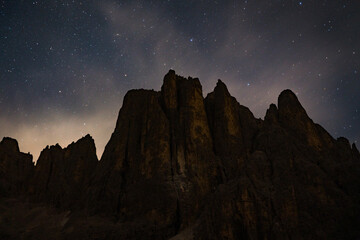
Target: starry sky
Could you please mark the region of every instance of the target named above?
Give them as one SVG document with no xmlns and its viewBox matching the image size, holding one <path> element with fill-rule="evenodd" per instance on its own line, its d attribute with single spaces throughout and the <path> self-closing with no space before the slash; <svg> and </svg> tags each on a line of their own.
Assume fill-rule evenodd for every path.
<svg viewBox="0 0 360 240">
<path fill-rule="evenodd" d="M 227 85 L 231 94 L 243 105 L 249 107 L 256 117 L 263 118 L 270 103 L 277 103 L 277 97 L 282 90 L 289 88 L 294 91 L 312 119 L 326 128 L 333 137 L 345 136 L 352 142 L 360 142 L 360 0 L 305 0 L 301 1 L 283 0 L 207 1 L 112 1 L 48 0 L 44 1 L 9 0 L 0 2 L 0 137 L 9 136 L 18 139 L 21 151 L 33 153 L 35 162 L 41 150 L 47 145 L 58 143 L 63 147 L 89 133 L 93 136 L 100 156 L 115 127 L 115 122 L 125 94 L 129 89 L 140 88 L 160 90 L 164 75 L 171 69 L 184 76 L 200 77 L 205 97 L 214 88 L 218 79 L 222 79 Z"/>
</svg>

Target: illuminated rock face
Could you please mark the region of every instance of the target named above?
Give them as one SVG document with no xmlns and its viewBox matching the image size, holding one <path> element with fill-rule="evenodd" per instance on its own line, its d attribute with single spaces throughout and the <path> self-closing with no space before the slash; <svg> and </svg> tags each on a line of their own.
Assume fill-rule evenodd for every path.
<svg viewBox="0 0 360 240">
<path fill-rule="evenodd" d="M 358 228 L 360 224 L 360 155 L 355 145 L 351 146 L 345 138 L 333 139 L 322 127 L 311 120 L 293 92 L 286 90 L 280 94 L 277 106 L 271 103 L 264 120 L 255 118 L 249 109 L 241 105 L 230 95 L 225 84 L 219 80 L 213 92 L 203 98 L 201 85 L 198 79 L 180 77 L 172 70 L 165 76 L 161 91 L 131 90 L 125 96 L 114 131 L 101 159 L 97 162 L 93 140 L 89 135 L 64 149 L 59 146 L 53 146 L 43 151 L 36 166 L 26 163 L 32 160 L 15 160 L 15 165 L 8 164 L 10 157 L 21 159 L 17 145 L 11 141 L 0 144 L 0 161 L 2 169 L 27 169 L 23 178 L 11 179 L 12 170 L 1 178 L 1 186 L 8 192 L 28 194 L 32 198 L 63 210 L 71 210 L 75 214 L 51 215 L 50 219 L 63 217 L 65 224 L 49 229 L 62 239 L 172 239 L 353 239 L 360 236 Z"/>
</svg>

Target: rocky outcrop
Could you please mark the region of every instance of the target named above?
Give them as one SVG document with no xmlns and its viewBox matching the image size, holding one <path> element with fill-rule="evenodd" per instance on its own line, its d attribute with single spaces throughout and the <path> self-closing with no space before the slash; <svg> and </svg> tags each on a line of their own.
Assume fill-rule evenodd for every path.
<svg viewBox="0 0 360 240">
<path fill-rule="evenodd" d="M 106 215 L 124 223 L 123 232 L 118 234 L 125 238 L 143 239 L 150 234 L 159 234 L 156 230 L 167 236 L 173 234 L 176 230 L 177 208 L 176 193 L 174 189 L 171 176 L 170 149 L 168 123 L 159 103 L 160 94 L 154 91 L 142 90 L 131 90 L 126 95 L 119 116 L 114 133 L 106 147 L 89 190 L 89 197 L 88 208 L 98 214 Z"/>
<path fill-rule="evenodd" d="M 335 140 L 322 128 L 310 119 L 294 94 L 290 90 L 286 90 L 279 95 L 278 109 L 273 103 L 266 113 L 265 120 L 259 127 L 252 142 L 252 146 L 238 175 L 227 184 L 219 186 L 218 190 L 213 196 L 202 216 L 199 227 L 195 231 L 195 239 L 308 239 L 312 238 L 325 239 L 353 239 L 360 236 L 356 226 L 359 222 L 359 209 L 360 159 L 353 153 L 349 143 L 346 139 L 342 138 Z"/>
<path fill-rule="evenodd" d="M 90 209 L 97 209 L 94 211 L 112 215 L 119 221 L 123 222 L 131 232 L 123 233 L 126 237 L 140 239 L 170 237 L 180 230 L 195 222 L 204 204 L 204 198 L 216 187 L 217 175 L 217 168 L 214 155 L 212 151 L 212 140 L 207 120 L 202 94 L 201 86 L 198 79 L 186 79 L 175 75 L 171 70 L 164 78 L 164 84 L 161 92 L 157 92 L 145 90 L 134 90 L 127 93 L 124 100 L 115 129 L 101 159 L 100 164 L 89 192 Z"/>
<path fill-rule="evenodd" d="M 32 155 L 28 154 L 21 153 L 19 149 L 18 142 L 14 139 L 4 137 L 0 144 L 0 196 L 8 196 L 20 194 L 26 191 L 28 187 L 28 183 L 32 175 L 34 168 L 32 161 Z"/>
<path fill-rule="evenodd" d="M 170 71 L 164 78 L 164 83 L 161 90 L 161 102 L 169 124 L 170 142 L 170 158 L 173 181 L 179 204 L 179 217 L 181 228 L 183 228 L 194 222 L 202 207 L 204 199 L 213 189 L 219 179 L 218 164 L 212 151 L 213 143 L 204 104 L 204 99 L 202 93 L 202 88 L 199 79 L 189 77 L 188 79 L 175 75 L 175 71 Z"/>
<path fill-rule="evenodd" d="M 30 194 L 35 197 L 35 199 L 49 203 L 56 207 L 64 209 L 76 209 L 83 205 L 84 199 L 84 194 L 86 189 L 89 185 L 90 179 L 95 169 L 98 162 L 94 141 L 89 134 L 76 142 L 71 144 L 66 148 L 62 149 L 59 145 L 51 146 L 47 146 L 41 153 L 37 162 L 34 175 L 30 189 Z"/>
<path fill-rule="evenodd" d="M 206 109 L 213 140 L 213 149 L 215 154 L 220 157 L 220 163 L 222 168 L 223 180 L 231 179 L 238 175 L 243 166 L 246 157 L 251 150 L 252 144 L 252 140 L 261 125 L 261 121 L 255 118 L 249 109 L 239 104 L 234 97 L 231 96 L 225 84 L 220 80 L 219 80 L 213 92 L 208 94 L 205 100 Z"/>
<path fill-rule="evenodd" d="M 42 151 L 34 171 L 28 155 L 21 154 L 14 140 L 4 139 L 0 146 L 1 181 L 2 191 L 8 193 L 20 191 L 27 192 L 31 198 L 46 205 L 40 207 L 33 203 L 25 204 L 11 200 L 0 201 L 0 209 L 4 209 L 4 216 L 0 215 L 0 229 L 11 238 L 19 237 L 14 229 L 22 229 L 26 238 L 46 236 L 35 230 L 42 226 L 45 218 L 51 219 L 51 224 L 45 229 L 57 239 L 356 239 L 360 237 L 360 155 L 358 149 L 345 138 L 334 139 L 326 130 L 312 121 L 291 89 L 283 91 L 279 96 L 277 105 L 271 104 L 263 121 L 255 118 L 249 109 L 241 105 L 230 94 L 225 84 L 219 80 L 214 90 L 204 100 L 200 81 L 196 78 L 183 78 L 171 70 L 165 77 L 161 91 L 145 90 L 131 90 L 125 96 L 114 131 L 99 163 L 96 158 L 94 142 L 91 137 L 87 136 L 63 149 L 59 145 L 48 147 Z M 7 221 L 19 227 L 10 228 L 2 220 L 13 213 L 21 221 Z M 39 222 L 35 225 L 27 223 L 28 216 L 36 216 Z M 18 168 L 24 175 L 13 177 Z M 55 214 L 49 204 L 59 210 Z M 31 178 L 30 185 L 25 183 Z"/>
</svg>

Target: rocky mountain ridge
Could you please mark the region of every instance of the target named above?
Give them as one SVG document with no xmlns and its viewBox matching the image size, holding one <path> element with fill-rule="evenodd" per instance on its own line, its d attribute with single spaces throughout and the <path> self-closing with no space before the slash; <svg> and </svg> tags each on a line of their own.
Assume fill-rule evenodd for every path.
<svg viewBox="0 0 360 240">
<path fill-rule="evenodd" d="M 271 104 L 264 119 L 256 119 L 248 108 L 239 104 L 229 93 L 225 84 L 219 80 L 213 92 L 203 98 L 201 85 L 198 78 L 183 78 L 171 70 L 165 76 L 161 91 L 145 90 L 131 90 L 125 96 L 114 131 L 99 162 L 96 157 L 94 140 L 88 135 L 63 149 L 59 145 L 44 148 L 35 167 L 29 155 L 20 153 L 16 140 L 4 138 L 0 145 L 0 193 L 3 199 L 23 197 L 34 208 L 40 204 L 47 219 L 63 219 L 54 228 L 45 229 L 57 239 L 277 239 L 356 239 L 360 237 L 358 226 L 360 222 L 360 155 L 355 145 L 344 138 L 333 139 L 322 127 L 311 120 L 293 92 L 287 89 L 280 94 L 277 105 Z M 35 229 L 44 228 L 43 222 L 31 228 L 28 220 L 19 221 L 25 233 L 15 233 L 9 230 L 12 223 L 4 221 L 7 212 L 11 212 L 18 202 L 10 203 L 4 200 L 4 214 L 0 214 L 0 228 L 4 238 L 46 239 Z M 17 218 L 26 215 L 26 211 Z"/>
</svg>

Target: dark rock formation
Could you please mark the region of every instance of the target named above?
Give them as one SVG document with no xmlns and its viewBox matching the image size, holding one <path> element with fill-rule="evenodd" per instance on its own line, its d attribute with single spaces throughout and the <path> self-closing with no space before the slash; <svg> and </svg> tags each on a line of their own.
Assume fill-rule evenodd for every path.
<svg viewBox="0 0 360 240">
<path fill-rule="evenodd" d="M 217 177 L 215 157 L 212 151 L 212 140 L 207 120 L 202 94 L 201 86 L 198 79 L 186 79 L 175 75 L 171 70 L 165 77 L 161 93 L 147 90 L 134 90 L 127 93 L 118 119 L 115 131 L 106 147 L 89 194 L 90 204 L 95 204 L 90 208 L 95 208 L 97 212 L 112 215 L 119 221 L 124 223 L 131 232 L 123 234 L 128 238 L 145 239 L 151 237 L 160 238 L 174 236 L 178 231 L 195 222 L 204 204 L 204 199 L 216 186 Z"/>
<path fill-rule="evenodd" d="M 221 168 L 225 181 L 227 179 L 231 179 L 238 175 L 243 166 L 245 159 L 252 147 L 252 140 L 258 130 L 261 123 L 257 118 L 256 120 L 249 109 L 239 104 L 234 97 L 231 96 L 227 89 L 226 85 L 220 80 L 219 80 L 213 92 L 209 93 L 206 98 L 205 102 L 209 124 L 214 142 L 213 145 L 214 153 L 220 157 Z"/>
<path fill-rule="evenodd" d="M 175 191 L 172 186 L 170 158 L 170 150 L 168 124 L 159 103 L 160 94 L 158 92 L 143 90 L 132 90 L 127 93 L 124 99 L 123 106 L 120 111 L 115 131 L 106 147 L 89 190 L 89 200 L 88 207 L 96 213 L 107 215 L 116 220 L 124 223 L 124 231 L 118 234 L 125 239 L 131 237 L 136 239 L 161 231 L 165 236 L 174 234 L 176 230 L 175 224 L 177 204 Z"/>
<path fill-rule="evenodd" d="M 90 135 L 86 135 L 86 136 L 74 143 L 63 149 L 58 145 L 47 147 L 42 151 L 37 162 L 33 179 L 30 189 L 30 194 L 34 196 L 37 199 L 51 204 L 56 207 L 64 209 L 75 209 L 82 205 L 84 201 L 83 197 L 86 189 L 89 185 L 90 179 L 95 169 L 98 162 L 96 155 L 96 151 L 94 142 Z"/>
<path fill-rule="evenodd" d="M 265 120 L 259 127 L 252 141 L 252 147 L 239 174 L 228 184 L 219 187 L 201 218 L 200 225 L 196 230 L 194 239 L 313 239 L 354 239 L 360 235 L 356 226 L 359 222 L 360 159 L 352 151 L 349 142 L 344 138 L 335 140 L 322 128 L 310 119 L 294 94 L 289 90 L 285 90 L 279 96 L 278 109 L 272 103 L 266 114 Z"/>
<path fill-rule="evenodd" d="M 0 144 L 0 196 L 8 196 L 20 194 L 26 191 L 28 186 L 27 184 L 31 177 L 34 169 L 33 170 L 32 156 L 29 154 L 25 154 L 20 152 L 18 144 L 16 140 L 6 137 L 4 137 Z"/>
<path fill-rule="evenodd" d="M 19 153 L 17 142 L 5 138 L 0 145 L 1 189 L 8 196 L 22 193 L 37 201 L 26 204 L 11 200 L 0 200 L 0 208 L 4 210 L 0 217 L 0 230 L 9 238 L 46 239 L 37 229 L 44 225 L 44 219 L 48 218 L 51 224 L 45 228 L 56 239 L 293 239 L 358 239 L 360 235 L 360 156 L 358 149 L 345 138 L 334 139 L 322 127 L 311 120 L 293 92 L 287 89 L 280 94 L 277 106 L 271 103 L 264 120 L 255 118 L 249 109 L 241 105 L 229 93 L 224 83 L 219 80 L 214 90 L 204 100 L 199 79 L 179 77 L 171 70 L 164 78 L 164 82 L 160 92 L 145 90 L 131 90 L 125 96 L 114 131 L 99 163 L 96 158 L 94 142 L 89 135 L 64 149 L 57 145 L 47 148 L 41 153 L 33 174 L 30 156 Z M 39 222 L 30 224 L 27 216 L 36 216 Z M 2 219 L 8 219 L 12 212 L 18 221 L 9 220 L 6 225 Z M 22 229 L 23 234 L 18 233 L 13 229 Z"/>
</svg>

